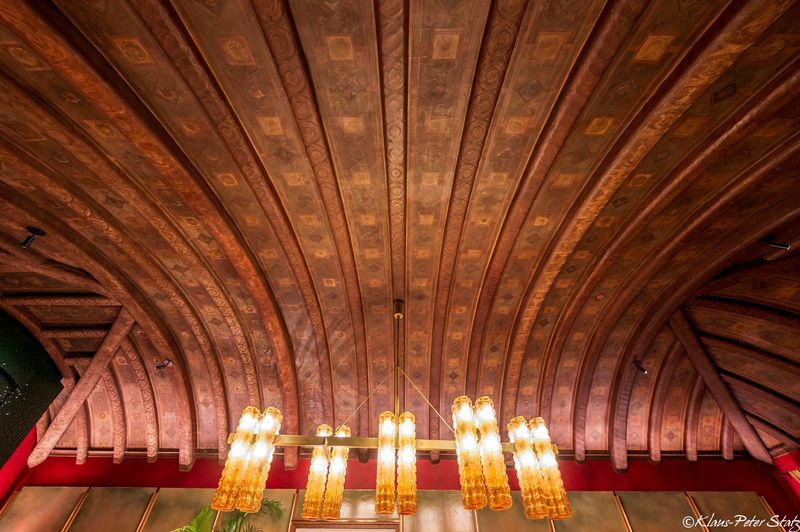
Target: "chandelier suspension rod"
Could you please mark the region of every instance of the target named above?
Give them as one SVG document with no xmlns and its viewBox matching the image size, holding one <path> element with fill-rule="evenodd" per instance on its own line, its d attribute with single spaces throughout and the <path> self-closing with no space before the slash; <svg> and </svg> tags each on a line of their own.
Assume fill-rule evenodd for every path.
<svg viewBox="0 0 800 532">
<path fill-rule="evenodd" d="M 431 403 L 427 397 L 404 370 L 401 365 L 401 357 L 400 357 L 402 333 L 402 321 L 404 318 L 404 301 L 400 299 L 396 299 L 393 303 L 394 355 L 394 366 L 373 389 L 364 400 L 362 400 L 344 421 L 335 428 L 334 433 L 336 433 L 341 426 L 346 424 L 369 400 L 382 385 L 387 381 L 390 376 L 394 375 L 394 388 L 393 392 L 395 417 L 398 417 L 400 412 L 400 374 L 408 382 L 451 432 L 455 433 L 453 428 L 449 422 L 444 418 L 436 407 Z"/>
<path fill-rule="evenodd" d="M 426 403 L 437 415 L 449 430 L 455 434 L 455 432 L 453 428 L 447 420 L 442 416 L 437 408 L 433 406 L 425 395 L 416 385 L 413 381 L 402 368 L 398 368 L 407 382 L 412 386 L 423 399 Z"/>
<path fill-rule="evenodd" d="M 349 420 L 365 405 L 374 394 L 388 379 L 394 372 L 390 370 L 368 395 L 365 399 L 361 401 L 349 416 L 340 425 L 339 424 L 334 432 L 335 434 L 342 425 L 346 425 Z"/>
<path fill-rule="evenodd" d="M 402 321 L 404 318 L 404 302 L 400 298 L 393 301 L 394 337 L 394 367 L 393 371 L 394 375 L 394 409 L 395 419 L 399 418 L 400 412 L 400 357 L 402 326 Z"/>
</svg>

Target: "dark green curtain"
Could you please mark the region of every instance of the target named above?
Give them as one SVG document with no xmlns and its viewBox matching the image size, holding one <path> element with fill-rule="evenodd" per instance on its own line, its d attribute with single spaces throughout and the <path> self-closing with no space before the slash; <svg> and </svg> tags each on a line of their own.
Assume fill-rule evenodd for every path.
<svg viewBox="0 0 800 532">
<path fill-rule="evenodd" d="M 4 464 L 28 433 L 63 387 L 60 381 L 60 373 L 48 354 L 39 342 L 13 318 L 0 311 L 0 464 Z"/>
</svg>

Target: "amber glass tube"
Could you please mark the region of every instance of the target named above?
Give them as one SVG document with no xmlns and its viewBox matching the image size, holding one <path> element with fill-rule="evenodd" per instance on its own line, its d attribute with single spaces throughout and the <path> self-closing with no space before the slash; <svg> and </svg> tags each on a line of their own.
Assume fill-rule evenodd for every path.
<svg viewBox="0 0 800 532">
<path fill-rule="evenodd" d="M 342 446 L 335 446 L 331 452 L 331 458 L 329 467 L 322 514 L 322 519 L 338 519 L 340 516 L 343 497 L 344 483 L 346 474 L 347 462 L 350 448 Z M 337 430 L 335 437 L 350 437 L 351 431 L 348 426 L 342 425 Z"/>
<path fill-rule="evenodd" d="M 416 512 L 417 502 L 416 475 L 416 450 L 415 427 L 415 416 L 410 412 L 404 412 L 399 416 L 398 431 L 398 449 L 397 482 L 397 514 L 402 515 L 411 515 Z"/>
<path fill-rule="evenodd" d="M 320 517 L 322 506 L 328 468 L 328 460 L 325 447 L 320 445 L 314 447 L 307 481 L 307 485 L 300 517 L 304 519 L 317 519 Z M 332 429 L 328 424 L 323 424 L 318 427 L 316 435 L 322 437 L 329 437 L 332 433 Z"/>
<path fill-rule="evenodd" d="M 248 406 L 243 411 L 236 430 L 214 498 L 211 504 L 212 509 L 225 512 L 233 510 L 236 504 L 243 477 L 246 471 L 249 453 L 255 435 L 259 428 L 260 412 L 256 407 Z"/>
<path fill-rule="evenodd" d="M 395 499 L 395 447 L 396 421 L 394 413 L 385 410 L 379 417 L 378 449 L 376 481 L 376 497 L 375 510 L 377 514 L 388 515 L 394 513 Z"/>
<path fill-rule="evenodd" d="M 282 415 L 279 410 L 273 407 L 269 407 L 264 412 L 260 422 L 255 442 L 250 449 L 246 469 L 240 490 L 236 507 L 241 511 L 248 513 L 254 513 L 259 511 L 274 452 L 274 440 L 279 431 L 282 421 Z"/>
<path fill-rule="evenodd" d="M 466 510 L 480 509 L 486 506 L 486 493 L 483 479 L 474 413 L 470 399 L 466 396 L 460 396 L 455 399 L 452 408 L 459 469 L 459 474 L 463 505 Z"/>
<path fill-rule="evenodd" d="M 514 462 L 520 487 L 522 501 L 525 515 L 529 519 L 541 519 L 547 517 L 548 509 L 544 502 L 543 491 L 543 485 L 537 457 L 532 445 L 529 428 L 525 418 L 520 415 L 511 419 L 507 426 L 509 437 L 515 448 L 514 457 Z"/>
<path fill-rule="evenodd" d="M 572 513 L 557 462 L 555 448 L 551 441 L 548 430 L 542 417 L 536 417 L 529 422 L 529 427 L 531 434 L 531 438 L 540 466 L 544 483 L 549 517 L 553 519 L 564 519 L 570 517 Z"/>
<path fill-rule="evenodd" d="M 510 508 L 512 504 L 511 494 L 502 449 L 500 436 L 495 412 L 492 400 L 486 396 L 482 396 L 475 401 L 475 415 L 480 435 L 479 447 L 481 463 L 488 496 L 489 507 L 493 510 L 504 510 Z"/>
</svg>

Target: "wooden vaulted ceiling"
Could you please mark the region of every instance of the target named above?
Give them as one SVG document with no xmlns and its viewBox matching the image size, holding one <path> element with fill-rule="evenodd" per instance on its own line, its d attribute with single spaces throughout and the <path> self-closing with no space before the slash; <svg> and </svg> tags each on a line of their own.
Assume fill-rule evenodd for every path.
<svg viewBox="0 0 800 532">
<path fill-rule="evenodd" d="M 392 369 L 392 299 L 406 301 L 404 370 L 444 413 L 456 395 L 492 395 L 504 423 L 515 414 L 545 416 L 558 447 L 578 459 L 605 454 L 621 469 L 631 454 L 731 457 L 741 449 L 762 460 L 797 445 L 800 429 L 800 181 L 800 5 L 787 0 L 548 0 L 397 0 L 104 0 L 4 1 L 0 14 L 0 305 L 36 334 L 63 372 L 65 389 L 38 425 L 40 439 L 32 464 L 54 451 L 85 457 L 93 453 L 177 455 L 186 468 L 198 453 L 226 453 L 226 437 L 245 404 L 280 407 L 286 432 L 311 434 L 319 422 L 341 423 Z M 351 423 L 356 435 L 373 434 L 378 412 L 391 407 L 391 379 L 378 390 Z M 417 418 L 419 437 L 444 438 L 447 430 L 408 384 L 401 392 Z M 47 231 L 29 249 L 19 248 L 28 225 Z M 788 251 L 770 247 L 764 239 L 792 244 Z"/>
</svg>

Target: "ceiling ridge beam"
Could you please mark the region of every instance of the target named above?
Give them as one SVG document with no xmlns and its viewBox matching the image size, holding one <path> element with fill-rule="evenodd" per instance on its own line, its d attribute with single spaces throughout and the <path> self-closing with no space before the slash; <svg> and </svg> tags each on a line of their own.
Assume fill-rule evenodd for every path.
<svg viewBox="0 0 800 532">
<path fill-rule="evenodd" d="M 69 397 L 60 410 L 49 427 L 28 458 L 28 467 L 34 467 L 44 461 L 56 445 L 61 437 L 99 381 L 114 355 L 135 323 L 133 318 L 128 311 L 123 309 L 81 378 L 77 382 Z"/>
<path fill-rule="evenodd" d="M 41 329 L 41 333 L 45 338 L 55 339 L 86 338 L 103 338 L 108 334 L 109 329 L 101 327 L 84 327 L 86 326 L 68 327 L 50 327 Z"/>
<path fill-rule="evenodd" d="M 682 344 L 687 355 L 705 383 L 723 413 L 733 426 L 749 453 L 755 458 L 767 463 L 773 463 L 771 455 L 758 434 L 748 420 L 744 411 L 728 386 L 721 376 L 713 360 L 698 337 L 684 310 L 681 308 L 669 318 L 669 323 L 678 340 Z"/>
</svg>

